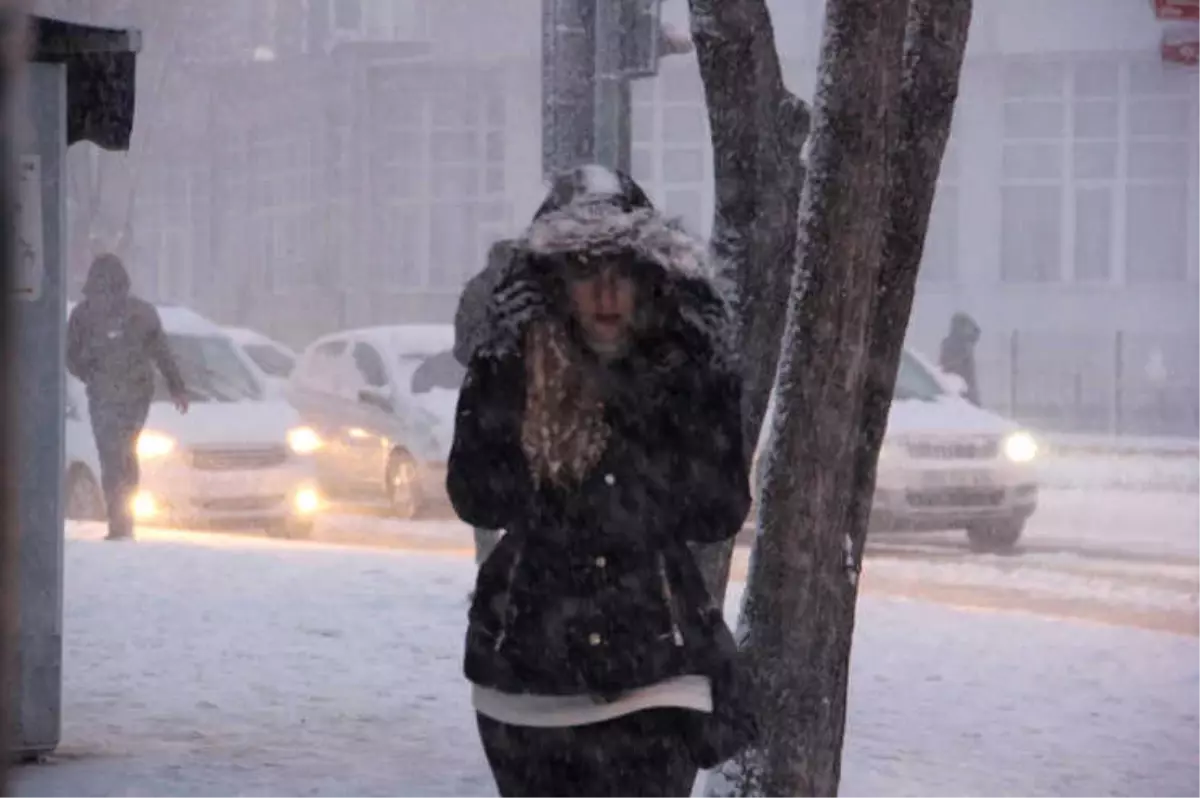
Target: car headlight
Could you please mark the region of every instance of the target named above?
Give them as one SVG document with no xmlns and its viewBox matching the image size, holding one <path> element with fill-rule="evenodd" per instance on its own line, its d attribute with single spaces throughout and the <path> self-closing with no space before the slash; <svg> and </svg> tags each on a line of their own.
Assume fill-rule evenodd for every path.
<svg viewBox="0 0 1200 798">
<path fill-rule="evenodd" d="M 136 452 L 139 459 L 155 459 L 167 456 L 175 450 L 176 444 L 174 439 L 161 433 L 153 431 L 143 431 L 138 438 L 136 446 Z"/>
<path fill-rule="evenodd" d="M 1003 444 L 1003 450 L 1006 457 L 1011 461 L 1017 463 L 1026 463 L 1035 459 L 1038 452 L 1038 447 L 1037 443 L 1031 434 L 1022 431 L 1013 433 L 1006 437 Z"/>
<path fill-rule="evenodd" d="M 324 447 L 324 442 L 319 434 L 310 427 L 298 427 L 289 431 L 287 436 L 288 444 L 294 453 L 302 455 L 314 453 Z"/>
</svg>

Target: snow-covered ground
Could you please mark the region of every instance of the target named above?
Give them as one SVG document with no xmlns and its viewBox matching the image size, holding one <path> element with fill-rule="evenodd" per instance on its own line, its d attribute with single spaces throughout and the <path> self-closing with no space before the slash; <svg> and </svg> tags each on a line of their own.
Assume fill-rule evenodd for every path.
<svg viewBox="0 0 1200 798">
<path fill-rule="evenodd" d="M 103 544 L 95 527 L 75 527 L 67 546 L 64 729 L 62 748 L 50 763 L 19 770 L 16 792 L 23 795 L 488 795 L 494 790 L 478 745 L 460 667 L 462 627 L 473 569 L 468 556 L 288 543 L 244 537 L 154 532 L 135 544 Z M 971 611 L 868 594 L 861 600 L 854 652 L 843 795 L 1195 795 L 1198 791 L 1198 638 L 1016 613 Z"/>
</svg>

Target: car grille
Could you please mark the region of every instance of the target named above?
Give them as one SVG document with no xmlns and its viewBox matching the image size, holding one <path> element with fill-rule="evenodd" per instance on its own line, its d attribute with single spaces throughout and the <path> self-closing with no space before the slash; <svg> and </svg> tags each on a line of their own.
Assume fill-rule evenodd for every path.
<svg viewBox="0 0 1200 798">
<path fill-rule="evenodd" d="M 936 509 L 943 508 L 977 508 L 998 506 L 1004 503 L 1004 490 L 991 488 L 964 488 L 957 487 L 932 490 L 907 491 L 907 501 L 911 507 Z"/>
<path fill-rule="evenodd" d="M 205 471 L 234 471 L 257 470 L 278 467 L 287 461 L 287 449 L 283 446 L 232 449 L 196 449 L 192 451 L 192 464 L 195 469 Z"/>
<path fill-rule="evenodd" d="M 1000 448 L 1000 441 L 996 439 L 978 439 L 974 440 L 951 440 L 947 441 L 925 440 L 915 440 L 906 442 L 906 449 L 910 457 L 915 459 L 934 460 L 976 460 L 993 459 L 999 456 Z"/>
<path fill-rule="evenodd" d="M 194 500 L 193 505 L 205 511 L 216 512 L 247 512 L 272 510 L 285 501 L 286 496 L 280 495 L 274 496 L 261 496 L 226 498 L 206 499 Z"/>
</svg>

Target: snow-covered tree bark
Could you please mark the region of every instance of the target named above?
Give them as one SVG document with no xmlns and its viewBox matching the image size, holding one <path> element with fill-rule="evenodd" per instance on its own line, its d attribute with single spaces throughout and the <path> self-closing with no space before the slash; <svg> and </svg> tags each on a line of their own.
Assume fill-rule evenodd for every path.
<svg viewBox="0 0 1200 798">
<path fill-rule="evenodd" d="M 709 789 L 735 795 L 834 795 L 839 785 L 849 668 L 859 573 L 874 488 L 876 462 L 891 399 L 940 163 L 951 121 L 970 16 L 971 0 L 828 0 L 807 182 L 802 200 L 797 268 L 791 286 L 777 387 L 778 399 L 763 476 L 760 523 L 739 632 L 744 643 L 764 734 L 759 746 L 727 764 Z"/>
<path fill-rule="evenodd" d="M 714 155 L 715 203 L 712 246 L 725 278 L 736 291 L 739 345 L 745 372 L 743 427 L 747 460 L 753 455 L 775 377 L 790 278 L 793 271 L 799 200 L 804 177 L 800 154 L 809 128 L 809 108 L 785 87 L 766 0 L 689 0 L 692 34 L 706 96 Z M 714 596 L 723 601 L 733 549 L 733 543 L 696 548 L 700 562 Z"/>
</svg>

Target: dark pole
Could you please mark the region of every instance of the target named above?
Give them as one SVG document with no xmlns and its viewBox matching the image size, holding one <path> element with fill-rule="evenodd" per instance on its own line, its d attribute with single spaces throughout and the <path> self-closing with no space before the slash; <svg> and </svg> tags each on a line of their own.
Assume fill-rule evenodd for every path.
<svg viewBox="0 0 1200 798">
<path fill-rule="evenodd" d="M 15 223 L 13 184 L 14 90 L 25 62 L 25 3 L 21 0 L 0 0 L 0 289 L 6 309 L 0 316 L 0 793 L 7 794 L 7 765 L 12 747 L 12 705 L 15 687 L 11 668 L 16 658 L 16 612 L 17 590 L 16 567 L 17 543 L 15 477 L 15 408 L 14 395 L 16 352 L 14 313 L 11 306 L 14 301 L 14 241 L 12 235 Z"/>
<path fill-rule="evenodd" d="M 542 41 L 542 102 L 543 174 L 548 175 L 595 159 L 595 95 L 594 91 L 596 0 L 543 0 Z"/>
</svg>

